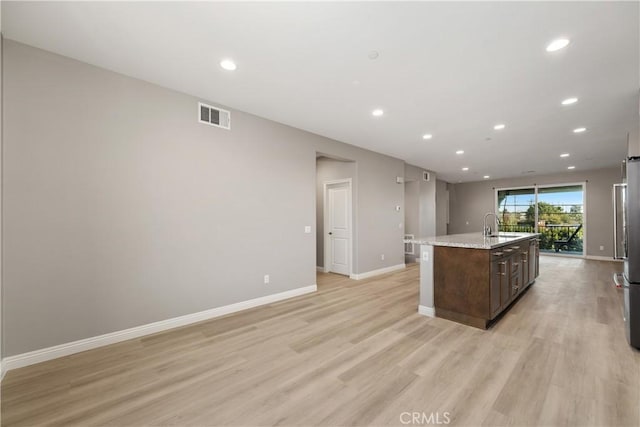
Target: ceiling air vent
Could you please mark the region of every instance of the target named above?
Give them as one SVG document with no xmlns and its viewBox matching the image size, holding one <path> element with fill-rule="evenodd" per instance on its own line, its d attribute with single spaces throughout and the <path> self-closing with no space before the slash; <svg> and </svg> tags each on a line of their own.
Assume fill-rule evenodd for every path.
<svg viewBox="0 0 640 427">
<path fill-rule="evenodd" d="M 212 106 L 202 103 L 198 103 L 198 116 L 199 122 L 226 129 L 230 129 L 230 112 L 221 108 Z"/>
<path fill-rule="evenodd" d="M 425 171 L 423 171 L 423 179 L 424 181 L 428 181 L 430 180 L 430 176 L 429 172 Z"/>
</svg>

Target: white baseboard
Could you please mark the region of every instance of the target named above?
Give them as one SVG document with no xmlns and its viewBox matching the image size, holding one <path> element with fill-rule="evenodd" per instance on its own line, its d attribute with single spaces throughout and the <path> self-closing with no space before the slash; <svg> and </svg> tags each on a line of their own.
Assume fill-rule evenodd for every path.
<svg viewBox="0 0 640 427">
<path fill-rule="evenodd" d="M 400 264 L 371 271 L 363 273 L 357 274 L 352 274 L 349 276 L 351 279 L 360 280 L 372 277 L 379 275 L 388 273 L 406 268 L 406 264 L 402 263 L 404 264 Z"/>
<path fill-rule="evenodd" d="M 614 259 L 613 257 L 597 256 L 590 255 L 586 255 L 584 258 L 588 260 L 606 261 L 615 262 L 623 262 L 623 260 L 619 259 Z"/>
<path fill-rule="evenodd" d="M 4 377 L 5 373 L 4 364 L 2 360 L 0 360 L 0 383 L 1 383 Z"/>
<path fill-rule="evenodd" d="M 554 252 L 540 252 L 540 257 L 559 258 L 564 258 L 581 259 L 585 259 L 585 255 L 570 254 L 559 252 L 558 253 Z"/>
<path fill-rule="evenodd" d="M 4 358 L 2 362 L 2 368 L 7 371 L 100 347 L 183 326 L 207 320 L 248 309 L 311 293 L 317 291 L 317 285 L 314 285 L 270 295 L 190 314 L 106 334 L 59 345 Z"/>
<path fill-rule="evenodd" d="M 421 305 L 419 305 L 418 308 L 418 313 L 424 316 L 431 317 L 435 317 L 435 310 L 433 307 L 429 307 Z"/>
<path fill-rule="evenodd" d="M 320 272 L 325 272 L 325 271 L 324 267 L 316 266 L 317 271 Z"/>
</svg>

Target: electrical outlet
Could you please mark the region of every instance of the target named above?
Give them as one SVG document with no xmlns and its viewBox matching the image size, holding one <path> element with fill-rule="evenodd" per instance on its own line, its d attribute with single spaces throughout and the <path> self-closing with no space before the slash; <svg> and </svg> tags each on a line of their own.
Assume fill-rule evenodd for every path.
<svg viewBox="0 0 640 427">
<path fill-rule="evenodd" d="M 381 260 L 384 261 L 385 257 L 385 255 L 383 254 L 381 254 Z"/>
<path fill-rule="evenodd" d="M 264 275 L 264 284 L 269 284 L 270 280 L 270 279 L 269 275 Z"/>
<path fill-rule="evenodd" d="M 429 261 L 429 253 L 428 251 L 424 251 L 422 255 L 423 262 L 424 261 Z"/>
<path fill-rule="evenodd" d="M 603 251 L 604 250 L 604 246 L 601 245 L 599 248 L 600 251 Z"/>
<path fill-rule="evenodd" d="M 311 233 L 311 226 L 305 226 L 304 231 L 307 234 Z"/>
</svg>

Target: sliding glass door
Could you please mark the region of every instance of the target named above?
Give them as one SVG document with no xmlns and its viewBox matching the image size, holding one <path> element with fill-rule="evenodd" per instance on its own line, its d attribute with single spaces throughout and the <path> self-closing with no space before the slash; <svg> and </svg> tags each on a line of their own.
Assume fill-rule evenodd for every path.
<svg viewBox="0 0 640 427">
<path fill-rule="evenodd" d="M 584 255 L 585 224 L 584 195 L 584 184 L 571 184 L 567 185 L 537 186 L 522 188 L 496 189 L 497 211 L 502 223 L 500 230 L 506 232 L 541 232 L 540 250 L 544 252 L 578 255 Z"/>
</svg>

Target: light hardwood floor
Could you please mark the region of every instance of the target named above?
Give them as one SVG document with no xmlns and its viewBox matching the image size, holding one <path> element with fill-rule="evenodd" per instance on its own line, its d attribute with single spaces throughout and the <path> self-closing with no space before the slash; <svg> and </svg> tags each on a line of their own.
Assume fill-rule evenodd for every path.
<svg viewBox="0 0 640 427">
<path fill-rule="evenodd" d="M 631 349 L 624 339 L 620 292 L 611 286 L 611 273 L 621 268 L 621 264 L 573 259 L 542 257 L 540 278 L 493 328 L 483 331 L 441 319 L 418 316 L 418 267 L 358 282 L 332 274 L 318 274 L 318 293 L 167 332 L 137 339 L 9 372 L 2 384 L 2 425 L 189 425 L 282 426 L 401 425 L 415 412 L 445 420 L 445 411 L 453 425 L 640 425 L 640 352 Z"/>
</svg>

